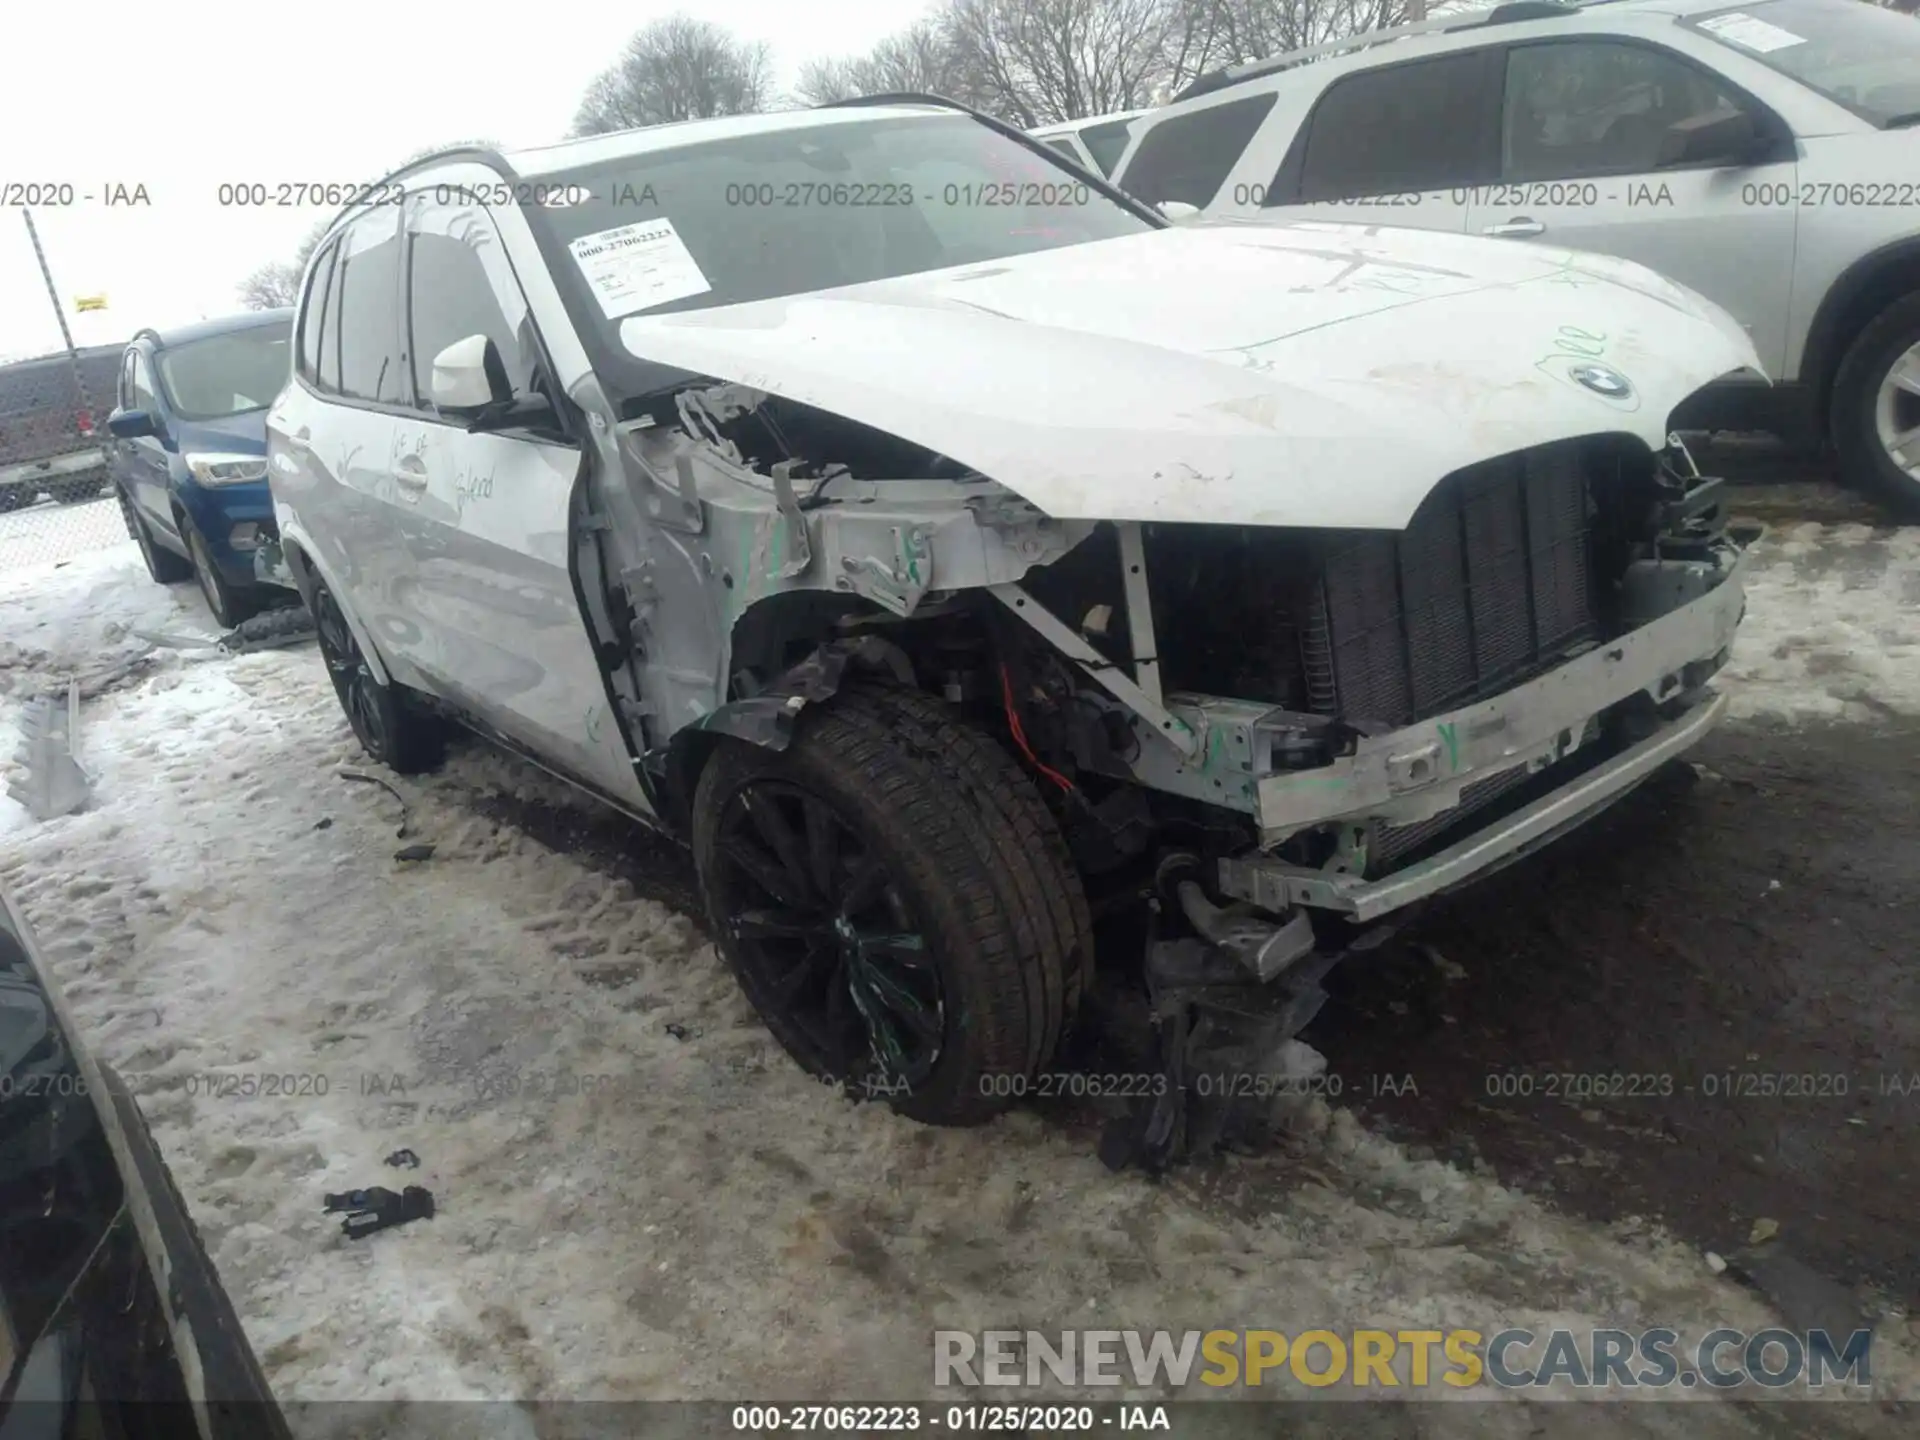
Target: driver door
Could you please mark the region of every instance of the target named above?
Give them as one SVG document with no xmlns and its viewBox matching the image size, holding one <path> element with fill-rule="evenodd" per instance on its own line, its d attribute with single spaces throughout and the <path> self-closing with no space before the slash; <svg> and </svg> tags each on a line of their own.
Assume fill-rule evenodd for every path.
<svg viewBox="0 0 1920 1440">
<path fill-rule="evenodd" d="M 418 661 L 436 691 L 538 757 L 642 813 L 651 810 L 608 706 L 603 676 L 575 596 L 568 520 L 574 487 L 583 467 L 582 447 L 559 420 L 492 431 L 472 431 L 472 414 L 445 411 L 433 400 L 433 359 L 453 343 L 479 335 L 491 342 L 512 397 L 554 393 L 550 369 L 490 209 L 477 203 L 445 203 L 428 191 L 410 198 L 406 211 L 405 364 L 413 398 L 410 414 L 398 420 L 393 468 L 403 510 L 401 530 L 412 555 L 413 601 L 422 623 Z M 503 223 L 524 224 L 516 211 L 502 211 Z"/>
</svg>

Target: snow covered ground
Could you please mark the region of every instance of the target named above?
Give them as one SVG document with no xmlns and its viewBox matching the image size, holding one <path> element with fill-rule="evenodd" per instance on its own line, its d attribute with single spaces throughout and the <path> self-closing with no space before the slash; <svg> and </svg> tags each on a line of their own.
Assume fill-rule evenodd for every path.
<svg viewBox="0 0 1920 1440">
<path fill-rule="evenodd" d="M 1891 714 L 1920 715 L 1920 527 L 1897 528 L 1805 523 L 1773 530 L 1758 549 L 1748 582 L 1748 612 L 1723 679 L 1734 716 L 1837 719 L 1870 723 Z"/>
<path fill-rule="evenodd" d="M 1675 1326 L 1685 1333 L 1772 1323 L 1760 1300 L 1632 1216 L 1607 1229 L 1560 1217 L 1489 1179 L 1407 1155 L 1338 1112 L 1309 1116 L 1296 1155 L 1241 1159 L 1159 1183 L 1104 1172 L 1084 1138 L 1026 1112 L 973 1132 L 936 1131 L 845 1100 L 800 1075 L 763 1031 L 696 923 L 474 811 L 475 798 L 502 787 L 581 804 L 537 771 L 474 746 L 426 781 L 397 781 L 410 815 L 381 787 L 344 778 L 365 768 L 315 654 L 306 648 L 219 659 L 168 650 L 86 707 L 83 735 L 97 790 L 87 812 L 40 826 L 0 800 L 0 878 L 20 899 L 95 1050 L 134 1087 L 276 1390 L 284 1399 L 917 1397 L 930 1393 L 932 1328 L 1215 1327 Z M 1730 673 L 1744 713 L 1792 716 L 1920 709 L 1913 657 L 1920 535 L 1814 531 L 1770 541 L 1755 570 L 1749 620 Z M 153 586 L 130 544 L 56 568 L 0 575 L 0 684 L 7 693 L 126 660 L 142 649 L 132 627 L 212 628 L 191 588 Z M 1772 1435 L 1774 1421 L 1730 1405 L 1611 1408 L 1579 1422 L 1588 1435 Z M 319 1209 L 323 1191 L 427 1184 L 441 1205 L 437 1218 L 353 1243 Z M 1426 1436 L 1541 1434 L 1533 1406 L 1443 1405 L 1420 1420 Z M 1920 1394 L 1898 1334 L 1873 1356 L 1878 1393 Z M 1824 1407 L 1822 1434 L 1870 1433 L 1876 1406 Z M 404 1145 L 423 1158 L 418 1172 L 386 1168 L 382 1157 Z M 434 844 L 426 862 L 396 861 L 399 847 Z"/>
</svg>

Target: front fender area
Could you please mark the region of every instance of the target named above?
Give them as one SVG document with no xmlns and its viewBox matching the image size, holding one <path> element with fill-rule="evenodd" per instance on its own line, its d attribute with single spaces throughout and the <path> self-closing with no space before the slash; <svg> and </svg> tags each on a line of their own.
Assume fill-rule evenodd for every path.
<svg viewBox="0 0 1920 1440">
<path fill-rule="evenodd" d="M 900 652 L 881 637 L 866 635 L 824 643 L 756 694 L 730 701 L 676 732 L 667 744 L 664 765 L 666 811 L 675 826 L 685 834 L 692 796 L 707 761 L 722 738 L 729 737 L 775 751 L 784 750 L 791 742 L 798 717 L 810 706 L 830 701 L 850 679 L 863 674 L 888 676 L 906 685 L 914 679 Z"/>
<path fill-rule="evenodd" d="M 279 510 L 283 527 L 281 542 L 283 562 L 308 611 L 312 612 L 316 582 L 324 585 L 334 598 L 374 678 L 382 685 L 392 684 L 390 675 L 370 633 L 357 615 L 337 579 L 317 556 L 315 548 L 296 522 L 289 525 L 289 511 L 282 505 Z"/>
</svg>

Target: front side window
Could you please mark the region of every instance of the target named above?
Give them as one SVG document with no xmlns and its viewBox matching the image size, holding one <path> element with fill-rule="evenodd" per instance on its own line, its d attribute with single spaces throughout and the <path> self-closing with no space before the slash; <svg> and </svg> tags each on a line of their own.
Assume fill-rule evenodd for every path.
<svg viewBox="0 0 1920 1440">
<path fill-rule="evenodd" d="M 298 373 L 310 381 L 317 381 L 320 368 L 321 338 L 325 317 L 325 310 L 335 263 L 337 246 L 328 243 L 312 266 L 311 278 L 301 310 Z"/>
<path fill-rule="evenodd" d="M 856 110 L 828 111 L 814 123 L 636 155 L 544 176 L 536 187 L 564 203 L 524 206 L 561 295 L 608 388 L 624 397 L 638 397 L 685 378 L 678 371 L 630 354 L 619 341 L 620 320 L 802 294 L 1153 231 L 1155 222 L 1091 185 L 1084 173 L 965 115 L 869 116 Z"/>
<path fill-rule="evenodd" d="M 1760 0 L 1751 4 L 1690 17 L 1683 23 L 1715 41 L 1796 80 L 1878 126 L 1895 129 L 1920 122 L 1920 19 L 1858 0 Z"/>
<path fill-rule="evenodd" d="M 1180 202 L 1203 208 L 1211 202 L 1276 103 L 1276 95 L 1269 93 L 1234 100 L 1168 118 L 1148 128 L 1122 175 L 1114 178 L 1127 192 L 1151 203 Z"/>
<path fill-rule="evenodd" d="M 143 352 L 135 351 L 132 359 L 130 409 L 141 410 L 157 416 L 158 412 L 149 365 Z"/>
<path fill-rule="evenodd" d="M 1077 164 L 1083 163 L 1071 140 L 1064 138 L 1057 138 L 1045 141 L 1050 148 Z"/>
<path fill-rule="evenodd" d="M 189 421 L 213 420 L 267 408 L 287 383 L 291 373 L 291 324 L 284 321 L 185 342 L 160 351 L 156 363 L 160 382 L 174 415 Z"/>
<path fill-rule="evenodd" d="M 334 296 L 329 305 L 338 307 L 338 391 L 345 396 L 382 403 L 400 403 L 404 391 L 398 323 L 400 240 L 395 206 L 380 206 L 351 223 L 340 240 Z"/>
<path fill-rule="evenodd" d="M 1357 73 L 1335 81 L 1317 103 L 1308 123 L 1297 199 L 1302 202 L 1331 201 L 1382 195 L 1420 193 L 1488 180 L 1480 121 L 1486 60 L 1484 52 L 1475 51 Z M 1288 203 L 1285 194 L 1270 193 L 1270 203 Z"/>
<path fill-rule="evenodd" d="M 411 237 L 408 286 L 409 352 L 415 397 L 422 409 L 431 409 L 431 375 L 434 358 L 451 344 L 479 333 L 494 342 L 514 397 L 530 392 L 538 357 L 528 307 L 503 253 L 499 233 L 483 208 L 477 203 L 441 204 L 429 193 L 411 201 L 407 225 Z"/>
<path fill-rule="evenodd" d="M 1667 52 L 1639 45 L 1585 40 L 1524 45 L 1509 55 L 1502 126 L 1502 179 L 1520 181 L 1640 174 L 1660 169 L 1662 149 L 1677 125 L 1710 121 L 1736 114 L 1742 107 L 1703 70 Z"/>
</svg>

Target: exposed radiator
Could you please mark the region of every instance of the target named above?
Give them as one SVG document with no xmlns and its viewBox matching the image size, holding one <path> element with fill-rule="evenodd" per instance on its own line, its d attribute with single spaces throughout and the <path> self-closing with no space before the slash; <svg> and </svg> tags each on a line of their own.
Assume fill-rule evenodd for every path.
<svg viewBox="0 0 1920 1440">
<path fill-rule="evenodd" d="M 1597 634 L 1590 561 L 1588 488 L 1581 450 L 1575 445 L 1545 447 L 1459 471 L 1437 486 L 1404 532 L 1348 535 L 1329 551 L 1306 608 L 1300 639 L 1308 706 L 1318 712 L 1390 726 L 1404 725 L 1502 690 L 1548 668 Z"/>
</svg>

